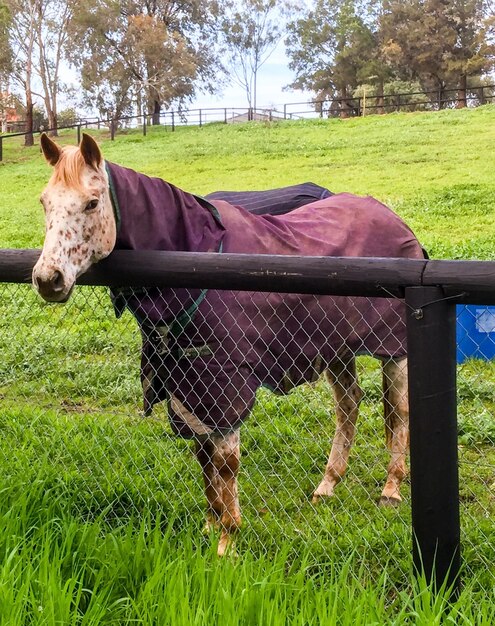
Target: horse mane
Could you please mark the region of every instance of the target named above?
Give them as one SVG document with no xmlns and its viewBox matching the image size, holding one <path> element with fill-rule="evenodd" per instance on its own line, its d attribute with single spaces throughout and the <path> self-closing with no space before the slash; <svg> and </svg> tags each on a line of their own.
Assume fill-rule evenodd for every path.
<svg viewBox="0 0 495 626">
<path fill-rule="evenodd" d="M 74 146 L 65 146 L 62 150 L 58 161 L 55 166 L 52 178 L 54 184 L 60 183 L 68 187 L 82 189 L 82 174 L 86 164 L 82 154 L 78 147 Z"/>
</svg>

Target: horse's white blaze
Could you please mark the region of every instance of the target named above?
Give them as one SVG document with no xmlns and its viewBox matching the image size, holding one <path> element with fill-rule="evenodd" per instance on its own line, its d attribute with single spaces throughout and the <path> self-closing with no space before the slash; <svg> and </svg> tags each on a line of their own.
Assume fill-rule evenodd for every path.
<svg viewBox="0 0 495 626">
<path fill-rule="evenodd" d="M 106 257 L 113 249 L 116 239 L 116 226 L 108 186 L 108 179 L 102 159 L 97 165 L 88 165 L 78 152 L 80 148 L 69 147 L 60 149 L 60 159 L 48 184 L 41 196 L 41 200 L 45 209 L 45 239 L 41 255 L 33 270 L 33 284 L 43 298 L 49 301 L 65 301 L 69 296 L 76 280 L 83 273 L 94 263 Z M 67 178 L 61 169 L 69 164 L 77 178 L 76 184 L 68 184 Z M 52 149 L 57 148 L 53 142 Z"/>
</svg>

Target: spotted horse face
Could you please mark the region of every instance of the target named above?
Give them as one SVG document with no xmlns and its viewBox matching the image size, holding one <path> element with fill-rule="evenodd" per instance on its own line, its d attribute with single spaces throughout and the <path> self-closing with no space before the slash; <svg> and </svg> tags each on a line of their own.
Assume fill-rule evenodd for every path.
<svg viewBox="0 0 495 626">
<path fill-rule="evenodd" d="M 108 179 L 100 149 L 93 138 L 85 133 L 79 146 L 60 147 L 44 133 L 41 137 L 41 145 L 44 156 L 54 169 L 51 177 L 40 198 L 45 212 L 45 239 L 41 255 L 33 269 L 32 280 L 34 287 L 45 300 L 51 302 L 64 302 L 69 299 L 76 281 L 91 265 L 108 256 L 115 246 L 116 238 L 116 224 L 110 196 Z"/>
</svg>

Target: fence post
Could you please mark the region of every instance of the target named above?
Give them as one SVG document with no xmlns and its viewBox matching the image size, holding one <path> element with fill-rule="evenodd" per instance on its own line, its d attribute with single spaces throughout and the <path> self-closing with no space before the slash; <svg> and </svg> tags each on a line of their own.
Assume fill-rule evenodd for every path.
<svg viewBox="0 0 495 626">
<path fill-rule="evenodd" d="M 3 159 L 3 139 L 0 135 L 0 161 L 4 160 Z"/>
<path fill-rule="evenodd" d="M 227 108 L 224 108 L 224 123 L 227 124 Z"/>
<path fill-rule="evenodd" d="M 424 572 L 428 581 L 432 582 L 438 587 L 446 580 L 449 585 L 453 585 L 453 594 L 457 596 L 459 589 L 460 547 L 459 492 L 457 438 L 456 376 L 456 320 L 455 303 L 446 300 L 442 289 L 438 287 L 406 287 L 410 427 L 411 492 L 413 539 L 413 562 L 417 574 Z"/>
<path fill-rule="evenodd" d="M 174 112 L 172 109 L 171 114 L 171 122 L 172 132 L 176 131 L 175 130 L 175 119 Z"/>
<path fill-rule="evenodd" d="M 79 145 L 81 141 L 81 127 L 80 123 L 77 127 L 77 145 Z"/>
<path fill-rule="evenodd" d="M 143 114 L 143 136 L 146 136 L 147 132 L 147 123 L 146 114 Z"/>
<path fill-rule="evenodd" d="M 110 137 L 112 141 L 115 139 L 115 123 L 114 119 L 111 119 L 110 122 Z"/>
</svg>

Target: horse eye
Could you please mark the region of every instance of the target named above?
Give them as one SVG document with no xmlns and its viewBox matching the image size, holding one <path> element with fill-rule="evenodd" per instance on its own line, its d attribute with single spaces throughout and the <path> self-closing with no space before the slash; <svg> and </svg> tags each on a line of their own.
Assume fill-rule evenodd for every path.
<svg viewBox="0 0 495 626">
<path fill-rule="evenodd" d="M 87 204 L 84 210 L 86 211 L 90 211 L 96 208 L 98 204 L 98 199 L 93 199 Z"/>
</svg>

